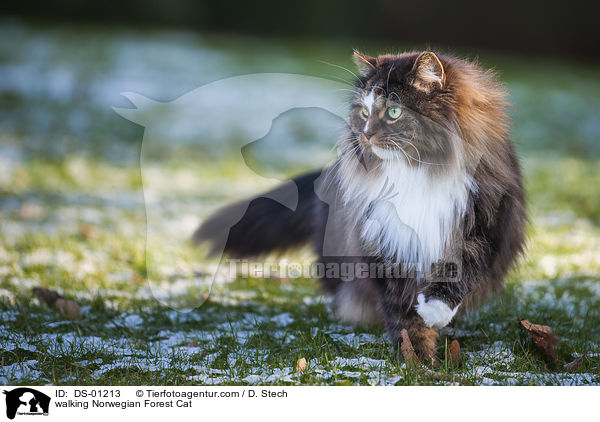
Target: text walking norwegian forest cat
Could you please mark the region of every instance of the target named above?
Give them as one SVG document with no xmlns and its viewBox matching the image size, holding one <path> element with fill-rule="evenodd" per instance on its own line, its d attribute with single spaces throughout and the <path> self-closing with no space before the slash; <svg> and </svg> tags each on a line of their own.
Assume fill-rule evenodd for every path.
<svg viewBox="0 0 600 422">
<path fill-rule="evenodd" d="M 295 179 L 299 194 L 298 207 L 293 211 L 270 199 L 258 197 L 253 200 L 240 221 L 233 221 L 227 216 L 236 215 L 243 203 L 235 204 L 220 210 L 202 224 L 194 234 L 194 241 L 212 244 L 222 230 L 230 231 L 224 253 L 229 257 L 246 258 L 312 244 L 321 264 L 361 263 L 382 266 L 387 270 L 349 281 L 327 275 L 321 279 L 324 287 L 333 297 L 333 309 L 342 320 L 357 324 L 383 323 L 394 348 L 399 349 L 402 329 L 406 329 L 419 357 L 427 361 L 435 360 L 437 330 L 449 324 L 458 309 L 471 307 L 497 290 L 524 247 L 525 203 L 519 163 L 508 135 L 507 94 L 491 73 L 468 61 L 427 52 L 371 57 L 355 52 L 354 59 L 360 71 L 351 100 L 349 127 L 340 144 L 337 161 L 331 166 Z"/>
</svg>

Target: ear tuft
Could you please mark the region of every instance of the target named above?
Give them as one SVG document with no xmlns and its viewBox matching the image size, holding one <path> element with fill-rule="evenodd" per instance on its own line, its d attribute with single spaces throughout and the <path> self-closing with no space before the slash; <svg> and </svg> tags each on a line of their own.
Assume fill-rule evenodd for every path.
<svg viewBox="0 0 600 422">
<path fill-rule="evenodd" d="M 353 55 L 353 59 L 359 70 L 360 76 L 366 76 L 371 72 L 376 69 L 376 58 L 358 52 L 358 51 L 354 50 Z"/>
<path fill-rule="evenodd" d="M 413 84 L 417 89 L 428 92 L 432 91 L 433 88 L 443 88 L 445 84 L 445 73 L 443 65 L 435 53 L 429 51 L 425 51 L 419 55 L 415 61 L 413 68 L 414 76 L 414 80 Z"/>
</svg>

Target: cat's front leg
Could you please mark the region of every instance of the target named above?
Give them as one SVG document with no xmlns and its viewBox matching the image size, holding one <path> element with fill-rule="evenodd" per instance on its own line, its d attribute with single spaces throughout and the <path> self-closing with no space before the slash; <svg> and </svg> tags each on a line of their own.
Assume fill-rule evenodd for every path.
<svg viewBox="0 0 600 422">
<path fill-rule="evenodd" d="M 411 310 L 404 318 L 404 324 L 406 328 L 413 347 L 418 357 L 425 363 L 436 364 L 436 348 L 438 333 L 435 327 L 427 326 L 422 318 L 415 312 Z"/>
<path fill-rule="evenodd" d="M 396 353 L 400 353 L 400 347 L 402 343 L 401 331 L 406 329 L 414 350 L 421 362 L 429 364 L 436 364 L 436 348 L 438 333 L 435 328 L 427 326 L 424 321 L 415 311 L 412 311 L 404 315 L 388 324 L 386 318 L 387 331 Z"/>
<path fill-rule="evenodd" d="M 435 363 L 436 343 L 438 334 L 436 328 L 426 325 L 423 318 L 417 313 L 415 309 L 411 309 L 404 294 L 406 287 L 401 281 L 397 280 L 386 280 L 385 287 L 382 292 L 382 305 L 386 329 L 390 340 L 396 353 L 400 354 L 400 346 L 402 342 L 401 331 L 406 329 L 414 349 L 420 360 L 425 363 Z"/>
</svg>

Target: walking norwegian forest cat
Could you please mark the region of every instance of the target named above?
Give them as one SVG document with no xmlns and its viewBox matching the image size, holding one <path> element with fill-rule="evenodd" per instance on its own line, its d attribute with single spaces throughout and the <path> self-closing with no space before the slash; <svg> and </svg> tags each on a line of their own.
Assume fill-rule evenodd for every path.
<svg viewBox="0 0 600 422">
<path fill-rule="evenodd" d="M 300 193 L 297 208 L 293 212 L 271 199 L 258 197 L 251 201 L 241 220 L 230 221 L 247 202 L 226 207 L 207 219 L 194 233 L 194 241 L 213 244 L 220 230 L 230 230 L 224 253 L 230 257 L 245 258 L 312 244 L 320 262 L 327 265 L 353 263 L 378 270 L 359 273 L 359 278 L 347 282 L 336 274 L 326 274 L 321 280 L 326 290 L 333 295 L 332 305 L 340 319 L 357 324 L 383 323 L 395 350 L 399 349 L 402 329 L 406 329 L 419 357 L 427 361 L 435 361 L 437 330 L 447 325 L 460 307 L 469 308 L 499 289 L 507 272 L 522 252 L 524 244 L 525 203 L 519 163 L 508 135 L 507 94 L 491 73 L 468 61 L 427 51 L 372 57 L 355 52 L 354 56 L 359 72 L 350 105 L 349 127 L 339 146 L 340 152 L 333 166 L 294 179 Z"/>
</svg>

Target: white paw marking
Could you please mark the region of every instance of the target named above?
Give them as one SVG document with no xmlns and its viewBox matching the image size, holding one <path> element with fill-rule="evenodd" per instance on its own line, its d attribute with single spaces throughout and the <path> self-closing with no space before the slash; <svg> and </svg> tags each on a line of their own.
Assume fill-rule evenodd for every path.
<svg viewBox="0 0 600 422">
<path fill-rule="evenodd" d="M 447 325 L 452 319 L 456 313 L 460 305 L 458 305 L 453 309 L 452 309 L 442 301 L 437 299 L 426 301 L 425 297 L 422 293 L 417 296 L 418 303 L 415 308 L 417 312 L 423 319 L 426 325 L 430 327 L 441 328 Z"/>
</svg>

